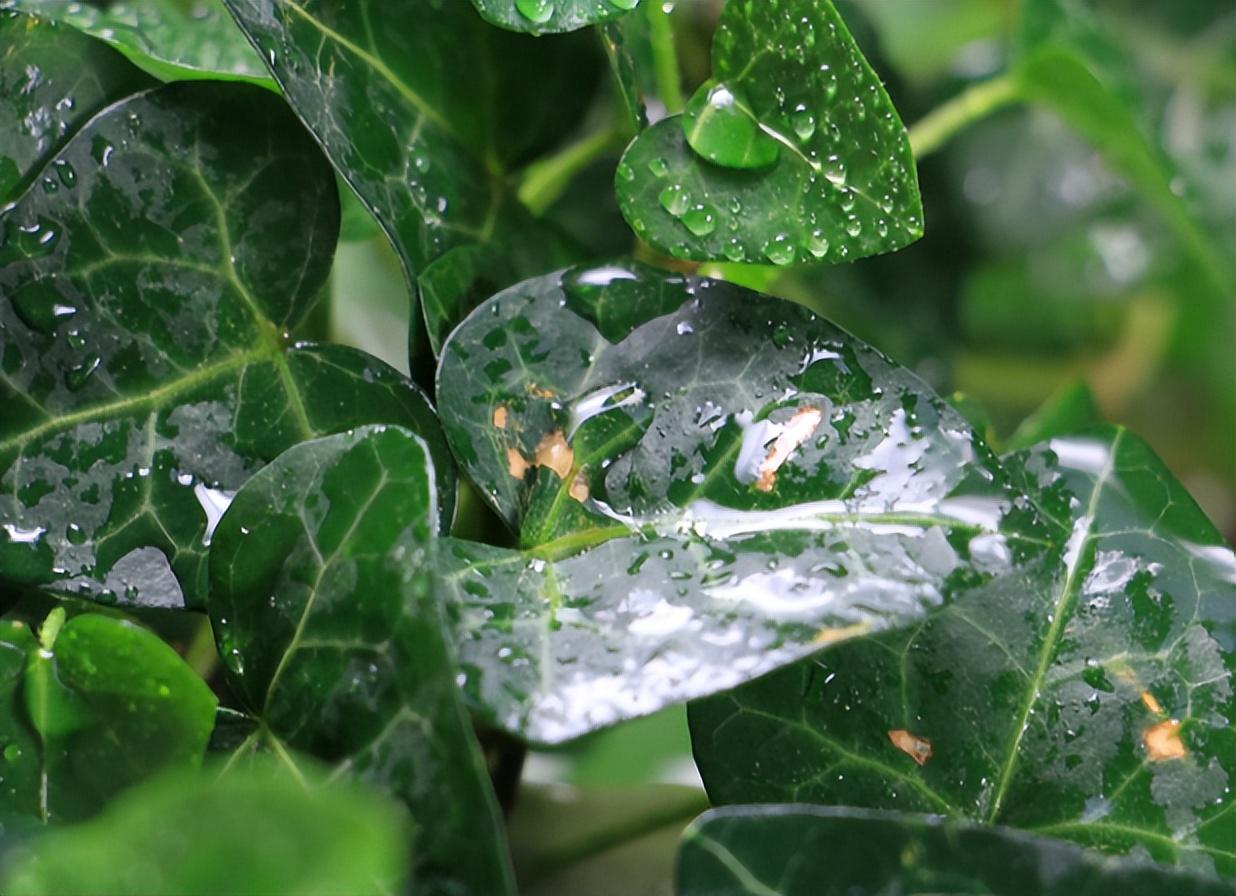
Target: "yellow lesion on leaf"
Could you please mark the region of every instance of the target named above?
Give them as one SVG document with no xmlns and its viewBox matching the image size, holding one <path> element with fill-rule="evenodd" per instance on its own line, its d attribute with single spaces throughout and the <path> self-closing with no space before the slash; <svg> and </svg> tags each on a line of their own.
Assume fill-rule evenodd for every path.
<svg viewBox="0 0 1236 896">
<path fill-rule="evenodd" d="M 1141 701 L 1149 711 L 1157 715 L 1163 715 L 1163 710 L 1161 705 L 1152 693 L 1144 690 L 1141 694 Z"/>
<path fill-rule="evenodd" d="M 822 419 L 822 412 L 816 407 L 805 407 L 799 409 L 785 425 L 768 450 L 757 471 L 756 490 L 763 492 L 771 492 L 775 486 L 777 472 L 789 458 L 817 429 Z"/>
<path fill-rule="evenodd" d="M 1188 751 L 1179 734 L 1181 723 L 1176 720 L 1165 720 L 1146 729 L 1143 733 L 1142 738 L 1149 761 L 1156 762 L 1166 761 L 1183 758 L 1188 755 Z"/>
<path fill-rule="evenodd" d="M 509 414 L 508 409 L 504 406 L 499 406 L 494 409 L 492 417 L 492 423 L 497 429 L 504 430 L 507 426 Z"/>
<path fill-rule="evenodd" d="M 820 629 L 813 637 L 812 644 L 816 646 L 825 646 L 851 638 L 867 634 L 871 627 L 869 622 L 859 622 L 849 626 Z"/>
<path fill-rule="evenodd" d="M 904 729 L 895 729 L 887 732 L 890 742 L 898 749 L 910 757 L 917 765 L 922 766 L 932 757 L 934 751 L 932 743 L 929 739 L 912 733 Z"/>
</svg>

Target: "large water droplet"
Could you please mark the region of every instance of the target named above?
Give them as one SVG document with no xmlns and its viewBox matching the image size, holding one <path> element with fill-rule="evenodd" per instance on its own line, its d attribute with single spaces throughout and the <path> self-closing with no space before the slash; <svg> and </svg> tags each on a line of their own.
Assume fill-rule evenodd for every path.
<svg viewBox="0 0 1236 896">
<path fill-rule="evenodd" d="M 705 236 L 713 232 L 716 227 L 716 217 L 713 209 L 707 205 L 699 204 L 688 210 L 682 217 L 682 221 L 691 232 L 697 236 Z"/>
<path fill-rule="evenodd" d="M 814 135 L 817 124 L 815 117 L 806 106 L 800 104 L 796 109 L 792 117 L 792 125 L 795 132 L 800 141 L 806 142 Z"/>
<path fill-rule="evenodd" d="M 616 8 L 623 10 L 632 10 L 639 4 L 640 0 L 608 0 L 609 3 Z"/>
<path fill-rule="evenodd" d="M 811 233 L 807 242 L 807 246 L 810 253 L 817 258 L 821 258 L 827 255 L 830 247 L 830 242 L 822 229 L 816 228 Z"/>
<path fill-rule="evenodd" d="M 794 261 L 796 250 L 788 235 L 783 233 L 777 235 L 764 246 L 765 255 L 774 265 L 788 265 Z"/>
<path fill-rule="evenodd" d="M 691 205 L 691 201 L 689 196 L 680 185 L 674 184 L 664 189 L 659 195 L 659 201 L 661 205 L 667 212 L 675 217 L 681 217 L 687 212 Z"/>
<path fill-rule="evenodd" d="M 727 167 L 749 169 L 766 167 L 776 162 L 780 153 L 779 143 L 761 129 L 754 113 L 739 90 L 733 86 L 722 83 L 705 83 L 693 95 L 683 115 L 683 130 L 689 145 L 697 154 L 711 162 Z"/>
<path fill-rule="evenodd" d="M 536 24 L 542 24 L 549 20 L 554 12 L 554 5 L 553 0 L 516 0 L 515 5 L 517 10 L 523 17 Z"/>
</svg>

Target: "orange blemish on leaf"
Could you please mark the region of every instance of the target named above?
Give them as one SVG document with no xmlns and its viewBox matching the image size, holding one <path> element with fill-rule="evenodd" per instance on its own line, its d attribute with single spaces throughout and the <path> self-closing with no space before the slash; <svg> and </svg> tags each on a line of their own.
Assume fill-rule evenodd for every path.
<svg viewBox="0 0 1236 896">
<path fill-rule="evenodd" d="M 861 622 L 849 626 L 836 628 L 825 628 L 818 631 L 811 641 L 814 646 L 825 646 L 840 641 L 866 634 L 870 629 L 870 624 L 866 622 Z"/>
<path fill-rule="evenodd" d="M 508 409 L 504 406 L 499 406 L 494 409 L 492 419 L 493 425 L 499 429 L 505 429 L 508 421 Z"/>
<path fill-rule="evenodd" d="M 527 472 L 531 466 L 526 458 L 515 448 L 512 447 L 507 449 L 508 470 L 511 476 L 520 480 L 524 479 Z"/>
<path fill-rule="evenodd" d="M 1180 722 L 1173 720 L 1167 720 L 1150 727 L 1143 732 L 1142 738 L 1149 760 L 1153 762 L 1165 761 L 1184 758 L 1188 754 L 1188 750 L 1179 735 Z"/>
<path fill-rule="evenodd" d="M 1163 710 L 1160 704 L 1154 696 L 1148 691 L 1141 692 L 1141 699 L 1146 708 L 1151 712 L 1157 714 L 1162 714 Z"/>
<path fill-rule="evenodd" d="M 759 467 L 755 488 L 762 492 L 770 492 L 774 488 L 777 472 L 789 458 L 817 429 L 822 419 L 822 412 L 816 407 L 805 407 L 798 410 L 784 427 L 769 448 L 765 458 Z"/>
<path fill-rule="evenodd" d="M 535 397 L 545 399 L 552 399 L 557 397 L 554 391 L 541 387 L 535 384 L 529 383 L 526 387 L 529 394 Z"/>
<path fill-rule="evenodd" d="M 888 731 L 888 736 L 893 745 L 911 758 L 918 766 L 923 766 L 933 756 L 933 745 L 927 738 L 916 735 L 904 729 L 895 729 Z"/>
<path fill-rule="evenodd" d="M 565 481 L 571 473 L 574 462 L 574 453 L 561 430 L 556 430 L 543 436 L 536 448 L 534 458 L 534 464 L 551 470 L 561 479 Z"/>
<path fill-rule="evenodd" d="M 589 497 L 590 491 L 582 469 L 576 475 L 570 487 L 569 492 L 570 497 L 582 504 Z"/>
</svg>

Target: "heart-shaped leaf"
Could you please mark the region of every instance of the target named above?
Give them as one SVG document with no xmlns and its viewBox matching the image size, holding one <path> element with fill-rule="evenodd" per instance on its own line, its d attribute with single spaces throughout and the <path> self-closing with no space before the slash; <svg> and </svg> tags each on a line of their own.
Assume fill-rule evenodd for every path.
<svg viewBox="0 0 1236 896">
<path fill-rule="evenodd" d="M 154 635 L 130 622 L 97 614 L 77 615 L 65 622 L 65 610 L 57 608 L 48 618 L 36 639 L 27 627 L 18 621 L 0 621 L 0 744 L 0 811 L 32 815 L 44 821 L 75 821 L 94 813 L 120 791 L 162 769 L 199 763 L 213 728 L 216 699 L 209 689 L 172 649 Z"/>
<path fill-rule="evenodd" d="M 1232 791 L 1236 765 L 1236 691 L 1231 678 L 1236 667 L 1236 558 L 1191 499 L 1144 443 L 1123 430 L 1097 430 L 1089 434 L 1058 439 L 1007 460 L 1054 529 L 1055 549 L 1022 589 L 999 596 L 968 594 L 912 631 L 850 642 L 809 662 L 690 708 L 696 759 L 714 802 L 808 801 L 931 812 L 1024 828 L 1113 851 L 1144 850 L 1158 860 L 1236 874 Z"/>
<path fill-rule="evenodd" d="M 165 776 L 127 795 L 92 822 L 53 832 L 16 853 L 2 880 L 7 896 L 114 896 L 121 893 L 198 894 L 244 893 L 289 896 L 323 896 L 329 894 L 380 896 L 397 892 L 405 877 L 409 851 L 406 826 L 399 810 L 374 794 L 340 782 L 321 783 L 310 771 L 300 780 L 273 763 L 252 769 L 234 770 L 222 777 L 202 773 Z"/>
<path fill-rule="evenodd" d="M 416 892 L 504 894 L 513 891 L 497 808 L 482 759 L 457 694 L 456 676 L 432 582 L 435 498 L 429 455 L 423 441 L 397 428 L 369 427 L 295 446 L 257 474 L 240 491 L 220 523 L 211 548 L 209 609 L 230 686 L 261 726 L 233 753 L 234 761 L 258 750 L 297 749 L 387 790 L 407 804 L 418 827 L 414 877 Z"/>
<path fill-rule="evenodd" d="M 0 425 L 0 567 L 4 578 L 111 601 L 166 606 L 201 602 L 208 534 L 231 493 L 255 470 L 292 443 L 366 422 L 387 421 L 412 426 L 437 448 L 445 518 L 452 507 L 452 470 L 432 411 L 422 394 L 394 371 L 353 349 L 290 344 L 284 334 L 307 313 L 327 274 L 338 228 L 338 195 L 329 165 L 278 97 L 248 85 L 189 82 L 137 94 L 111 105 L 62 143 L 71 126 L 25 136 L 25 157 L 44 162 L 38 172 L 18 179 L 25 192 L 0 213 L 0 395 L 6 409 Z M 5 56 L 6 72 L 23 61 Z"/>
<path fill-rule="evenodd" d="M 561 32 L 572 31 L 618 17 L 636 8 L 641 0 L 472 0 L 484 18 L 494 24 L 510 30 L 537 33 Z"/>
<path fill-rule="evenodd" d="M 777 805 L 740 807 L 709 811 L 685 832 L 676 867 L 678 896 L 848 896 L 855 894 L 916 893 L 981 894 L 985 896 L 1160 896 L 1223 896 L 1231 891 L 1221 882 L 1144 862 L 1106 857 L 1066 844 L 1005 828 L 993 828 L 926 817 L 827 807 Z"/>
<path fill-rule="evenodd" d="M 1032 511 L 1021 507 L 992 455 L 958 414 L 910 373 L 798 306 L 729 285 L 629 266 L 574 270 L 521 284 L 480 306 L 446 343 L 439 370 L 438 393 L 448 440 L 466 470 L 520 536 L 523 552 L 451 540 L 441 550 L 467 691 L 476 706 L 494 723 L 536 741 L 553 742 L 749 679 L 845 637 L 909 624 L 964 592 L 1021 586 L 1016 569 L 1046 536 Z"/>
<path fill-rule="evenodd" d="M 691 99 L 684 116 L 665 119 L 636 138 L 618 168 L 616 187 L 623 213 L 639 237 L 678 258 L 783 264 L 851 260 L 900 248 L 922 236 L 924 219 L 907 133 L 881 84 L 829 0 L 800 0 L 791 14 L 774 3 L 744 2 L 727 3 L 713 43 L 713 78 Z"/>
<path fill-rule="evenodd" d="M 0 0 L 0 10 L 10 9 L 28 12 L 46 20 L 59 22 L 107 42 L 144 70 L 164 80 L 203 78 L 250 81 L 269 85 L 269 78 L 260 59 L 232 20 L 221 0 L 142 0 L 136 3 L 119 0 L 80 2 L 76 0 Z"/>
<path fill-rule="evenodd" d="M 409 0 L 396 4 L 377 4 L 367 0 L 227 0 L 235 16 L 265 58 L 289 102 L 395 245 L 411 284 L 428 263 L 455 247 L 487 242 L 531 223 L 504 182 L 506 171 L 557 140 L 582 109 L 595 86 L 600 59 L 585 35 L 540 39 L 508 33 L 485 24 L 470 4 L 453 0 Z"/>
</svg>

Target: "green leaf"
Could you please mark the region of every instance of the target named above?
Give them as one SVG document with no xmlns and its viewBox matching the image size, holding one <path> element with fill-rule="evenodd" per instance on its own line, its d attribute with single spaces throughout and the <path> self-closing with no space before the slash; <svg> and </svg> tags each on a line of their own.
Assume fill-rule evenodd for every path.
<svg viewBox="0 0 1236 896">
<path fill-rule="evenodd" d="M 214 721 L 216 699 L 210 690 L 170 647 L 153 634 L 128 621 L 95 614 L 77 615 L 65 622 L 65 611 L 57 608 L 43 625 L 37 644 L 29 629 L 20 622 L 0 621 L 0 739 L 0 812 L 32 815 L 43 821 L 74 821 L 93 814 L 118 793 L 161 769 L 198 764 L 204 753 Z"/>
<path fill-rule="evenodd" d="M 1098 425 L 1104 419 L 1095 398 L 1086 381 L 1082 379 L 1071 383 L 1050 398 L 1023 421 L 1004 446 L 1009 451 L 1025 450 L 1041 442 Z"/>
<path fill-rule="evenodd" d="M 200 894 L 244 893 L 259 896 L 329 896 L 342 893 L 366 896 L 397 892 L 406 875 L 409 854 L 405 820 L 395 807 L 369 792 L 341 782 L 319 783 L 313 775 L 309 786 L 279 768 L 264 765 L 253 769 L 232 771 L 220 778 L 208 773 L 166 775 L 122 797 L 102 815 L 88 823 L 52 833 L 15 852 L 3 876 L 3 891 L 11 896 L 112 896 L 119 893 Z"/>
<path fill-rule="evenodd" d="M 487 21 L 509 30 L 536 33 L 566 32 L 614 19 L 636 8 L 641 0 L 472 0 L 476 7 Z"/>
<path fill-rule="evenodd" d="M 414 877 L 417 893 L 511 893 L 512 887 L 498 813 L 482 759 L 458 697 L 454 669 L 432 585 L 433 531 L 437 512 L 429 454 L 423 442 L 404 429 L 369 427 L 295 446 L 255 476 L 240 490 L 218 527 L 211 549 L 209 609 L 231 689 L 262 726 L 233 753 L 234 761 L 262 748 L 284 755 L 290 746 L 388 791 L 407 804 L 418 826 Z"/>
<path fill-rule="evenodd" d="M 649 125 L 644 99 L 646 92 L 651 92 L 653 84 L 648 84 L 646 90 L 640 76 L 642 71 L 646 72 L 652 67 L 649 61 L 642 70 L 636 59 L 636 52 L 631 43 L 645 37 L 638 31 L 632 32 L 642 24 L 646 27 L 646 20 L 639 16 L 634 16 L 624 22 L 604 24 L 597 29 L 609 61 L 612 74 L 632 126 L 637 133 Z M 630 28 L 627 22 L 634 23 Z"/>
<path fill-rule="evenodd" d="M 308 311 L 328 271 L 339 224 L 336 184 L 325 160 L 278 97 L 247 85 L 185 82 L 138 94 L 113 104 L 58 146 L 30 185 L 0 216 L 0 399 L 7 407 L 0 425 L 0 568 L 5 579 L 109 601 L 164 607 L 201 602 L 208 532 L 233 491 L 257 468 L 297 441 L 367 422 L 394 422 L 415 428 L 437 449 L 444 520 L 452 509 L 452 471 L 434 416 L 422 393 L 394 371 L 353 349 L 294 344 L 285 335 Z"/>
<path fill-rule="evenodd" d="M 523 551 L 447 539 L 440 553 L 468 695 L 488 721 L 534 741 L 553 743 L 747 680 L 845 637 L 909 624 L 972 588 L 983 587 L 1016 556 L 1035 551 L 1045 531 L 1021 509 L 993 457 L 961 417 L 915 377 L 800 307 L 731 285 L 618 265 L 569 271 L 521 284 L 480 306 L 446 342 L 438 375 L 438 394 L 448 441 L 472 479 L 519 535 Z"/>
<path fill-rule="evenodd" d="M 432 261 L 455 247 L 485 242 L 531 223 L 505 184 L 505 174 L 555 141 L 577 118 L 596 83 L 600 59 L 586 35 L 536 40 L 489 27 L 466 2 L 413 0 L 397 4 L 376 4 L 368 0 L 228 0 L 235 17 L 267 60 L 288 101 L 395 245 L 410 283 Z"/>
<path fill-rule="evenodd" d="M 229 16 L 221 0 L 161 0 L 81 2 L 77 0 L 0 0 L 0 12 L 6 9 L 28 12 L 43 19 L 62 23 L 108 43 L 145 71 L 163 80 L 177 80 L 201 78 L 248 81 L 261 84 L 270 84 L 262 62 Z"/>
<path fill-rule="evenodd" d="M 713 78 L 692 99 L 684 116 L 668 118 L 641 134 L 628 149 L 618 170 L 616 188 L 625 217 L 639 236 L 653 246 L 679 258 L 784 264 L 851 260 L 900 248 L 922 236 L 922 208 L 907 134 L 877 75 L 873 72 L 829 0 L 803 0 L 791 16 L 772 3 L 728 3 L 724 9 L 713 44 Z"/>
<path fill-rule="evenodd" d="M 851 896 L 858 893 L 933 893 L 984 896 L 1105 896 L 1118 892 L 1127 896 L 1222 896 L 1231 891 L 1219 881 L 1135 860 L 1109 858 L 1070 845 L 1004 828 L 991 828 L 918 816 L 814 806 L 749 806 L 709 811 L 685 832 L 676 870 L 678 896 Z"/>
<path fill-rule="evenodd" d="M 1116 852 L 1142 850 L 1159 861 L 1236 873 L 1232 787 L 1236 772 L 1235 605 L 1236 559 L 1210 523 L 1144 443 L 1122 429 L 1105 429 L 1057 439 L 1006 460 L 1054 531 L 1055 547 L 1042 568 L 1028 570 L 1023 587 L 997 597 L 976 593 L 964 596 L 915 630 L 843 644 L 816 659 L 689 709 L 697 761 L 714 803 L 804 801 L 921 811 L 1014 826 Z"/>
</svg>

